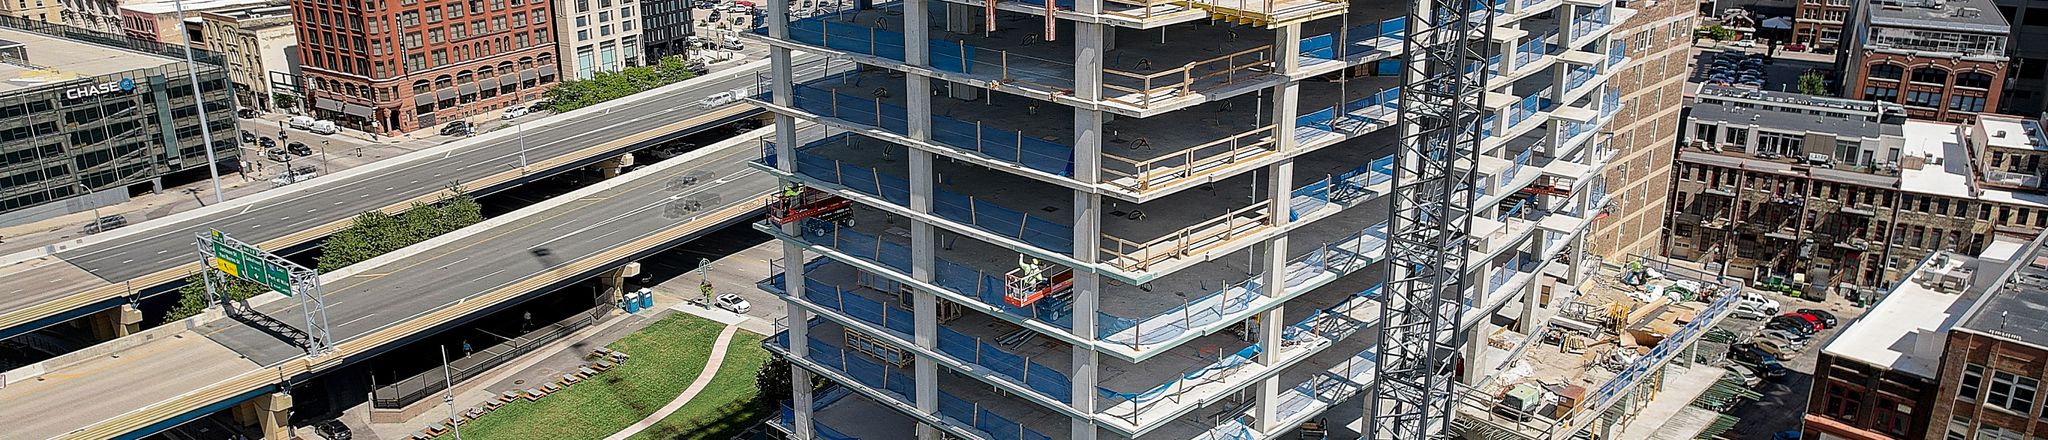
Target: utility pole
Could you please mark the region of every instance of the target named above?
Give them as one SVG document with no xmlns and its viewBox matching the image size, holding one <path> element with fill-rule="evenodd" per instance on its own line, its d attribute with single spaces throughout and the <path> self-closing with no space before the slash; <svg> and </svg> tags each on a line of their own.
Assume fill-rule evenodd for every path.
<svg viewBox="0 0 2048 440">
<path fill-rule="evenodd" d="M 444 402 L 448 404 L 452 430 L 456 440 L 461 440 L 460 423 L 453 423 L 457 418 L 457 411 L 452 392 L 453 384 L 445 345 L 439 347 L 441 358 L 443 362 L 444 382 Z"/>
<path fill-rule="evenodd" d="M 93 202 L 93 216 L 91 220 L 91 226 L 90 233 L 100 233 L 103 226 L 100 213 L 100 207 L 96 199 Z M 92 194 L 92 189 L 84 183 L 82 182 L 78 184 L 86 196 Z"/>
<path fill-rule="evenodd" d="M 174 6 L 181 31 L 185 32 L 184 55 L 187 62 L 188 79 L 193 90 L 193 98 L 197 107 L 198 115 L 210 179 L 214 189 L 216 203 L 224 203 L 224 194 L 220 182 L 216 156 L 211 135 L 210 123 L 207 116 L 207 109 L 200 84 L 190 36 L 189 24 L 186 20 L 181 0 L 173 0 Z"/>
</svg>

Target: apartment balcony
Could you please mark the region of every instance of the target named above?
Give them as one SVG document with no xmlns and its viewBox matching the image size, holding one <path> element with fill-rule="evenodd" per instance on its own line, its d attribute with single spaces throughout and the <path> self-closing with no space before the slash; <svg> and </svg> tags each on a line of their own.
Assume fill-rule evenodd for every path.
<svg viewBox="0 0 2048 440">
<path fill-rule="evenodd" d="M 933 29 L 928 46 L 929 66 L 905 65 L 900 3 L 867 10 L 793 20 L 788 40 L 766 37 L 772 44 L 844 56 L 861 63 L 899 71 L 926 73 L 945 80 L 1088 109 L 1102 110 L 1129 116 L 1146 117 L 1268 88 L 1285 79 L 1275 73 L 1272 32 L 1198 23 L 1176 24 L 1149 30 L 1110 28 L 1134 35 L 1119 41 L 1131 41 L 1105 53 L 1097 93 L 1076 93 L 1073 39 L 1046 38 L 1044 18 L 999 11 L 993 31 Z M 1191 46 L 1158 44 L 1158 32 L 1169 32 L 1174 40 L 1215 42 L 1195 51 Z M 1072 22 L 1055 21 L 1052 35 L 1072 35 Z M 935 3 L 931 23 L 945 24 L 943 3 Z"/>
<path fill-rule="evenodd" d="M 1400 54 L 1404 50 L 1406 17 L 1398 15 L 1400 11 L 1374 11 L 1378 14 L 1354 12 L 1353 20 L 1364 19 L 1364 24 L 1307 37 L 1302 40 L 1300 49 L 1301 67 L 1296 75 L 1304 77 L 1326 74 L 1346 66 L 1387 59 Z M 1376 21 L 1370 20 L 1372 15 L 1392 15 L 1394 17 Z"/>
<path fill-rule="evenodd" d="M 1046 440 L 1067 438 L 1067 429 L 1048 429 L 1049 434 L 1040 432 L 1038 428 L 1057 427 L 1067 422 L 1056 415 L 1038 408 L 1015 405 L 1000 407 L 984 406 L 980 403 L 999 399 L 999 395 L 971 379 L 952 374 L 940 374 L 936 383 L 939 403 L 937 415 L 916 410 L 915 398 L 918 392 L 911 366 L 915 355 L 876 342 L 873 336 L 818 320 L 806 324 L 806 357 L 792 356 L 789 330 L 781 330 L 764 344 L 773 352 L 791 361 L 795 365 L 837 382 L 895 412 L 963 437 L 986 439 L 1023 439 Z M 779 328 L 791 323 L 777 322 Z"/>
<path fill-rule="evenodd" d="M 1186 5 L 1210 12 L 1212 20 L 1236 24 L 1263 27 L 1271 29 L 1318 19 L 1343 15 L 1348 2 L 1327 0 L 1187 0 Z"/>
<path fill-rule="evenodd" d="M 2039 174 L 2018 173 L 1999 170 L 1985 170 L 1983 174 L 1986 183 L 1995 185 L 2031 189 L 2043 188 L 2044 177 Z"/>
<path fill-rule="evenodd" d="M 1577 7 L 1573 9 L 1590 9 L 1590 12 L 1576 13 L 1570 20 L 1567 47 L 1584 47 L 1612 32 L 1616 26 L 1634 15 L 1635 11 L 1629 9 L 1613 7 L 1611 1 L 1599 0 L 1567 0 L 1567 3 Z"/>
<path fill-rule="evenodd" d="M 1141 284 L 1104 283 L 1099 289 L 1093 338 L 1072 336 L 1071 300 L 1057 296 L 1021 306 L 1008 304 L 1005 274 L 1016 269 L 1017 251 L 979 240 L 945 238 L 943 248 L 936 250 L 933 276 L 928 282 L 912 279 L 904 218 L 858 205 L 842 221 L 807 220 L 796 236 L 769 227 L 761 229 L 868 273 L 939 294 L 946 300 L 1074 345 L 1090 345 L 1103 353 L 1135 362 L 1150 358 L 1244 320 L 1300 294 L 1379 261 L 1385 244 L 1384 212 L 1361 210 L 1342 214 L 1341 218 L 1299 226 L 1294 233 L 1282 289 L 1273 297 L 1265 296 L 1262 278 L 1245 265 L 1253 258 L 1244 250 L 1197 265 L 1186 275 L 1169 276 Z"/>
<path fill-rule="evenodd" d="M 1301 83 L 1299 91 L 1301 98 L 1295 125 L 1295 137 L 1298 151 L 1312 151 L 1351 140 L 1363 138 L 1394 126 L 1398 111 L 1400 91 L 1396 77 L 1363 77 L 1341 82 L 1306 81 Z"/>
</svg>

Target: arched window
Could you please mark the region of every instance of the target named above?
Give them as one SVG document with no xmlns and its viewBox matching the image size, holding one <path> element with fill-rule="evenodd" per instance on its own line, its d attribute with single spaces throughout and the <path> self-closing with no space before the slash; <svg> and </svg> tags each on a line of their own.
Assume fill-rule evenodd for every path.
<svg viewBox="0 0 2048 440">
<path fill-rule="evenodd" d="M 1956 74 L 1955 85 L 1959 87 L 1984 88 L 1989 88 L 1992 81 L 1992 77 L 1986 73 L 1974 71 Z"/>
<path fill-rule="evenodd" d="M 1947 82 L 1947 71 L 1938 68 L 1930 67 L 1921 67 L 1913 70 L 1911 80 L 1912 82 L 1939 84 Z"/>
<path fill-rule="evenodd" d="M 425 94 L 430 92 L 431 86 L 429 82 L 425 80 L 414 81 L 412 88 L 412 92 L 415 94 Z"/>
<path fill-rule="evenodd" d="M 1868 77 L 1872 78 L 1896 80 L 1900 79 L 1903 73 L 1903 67 L 1899 65 L 1886 63 L 1870 65 Z"/>
</svg>

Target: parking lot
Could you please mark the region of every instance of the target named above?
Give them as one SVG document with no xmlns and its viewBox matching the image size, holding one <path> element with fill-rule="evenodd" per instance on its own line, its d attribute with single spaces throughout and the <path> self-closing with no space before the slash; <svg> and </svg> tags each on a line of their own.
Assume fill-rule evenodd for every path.
<svg viewBox="0 0 2048 440">
<path fill-rule="evenodd" d="M 1804 344 L 1792 349 L 1777 361 L 1787 370 L 1783 377 L 1767 379 L 1755 389 L 1763 396 L 1759 400 L 1738 405 L 1725 414 L 1740 418 L 1740 423 L 1721 437 L 1732 439 L 1770 439 L 1775 432 L 1801 429 L 1819 352 L 1845 328 L 1865 311 L 1836 295 L 1819 302 L 1749 289 L 1779 303 L 1779 314 L 1793 313 L 1800 309 L 1819 309 L 1835 315 L 1836 323 L 1811 335 Z M 1738 341 L 1753 340 L 1766 325 L 1766 320 L 1731 316 L 1719 328 L 1734 333 Z"/>
<path fill-rule="evenodd" d="M 1823 72 L 1823 77 L 1829 77 L 1824 71 L 1832 68 L 1829 64 L 1810 61 L 1767 57 L 1758 52 L 1711 49 L 1701 49 L 1696 51 L 1690 82 L 1715 85 L 1749 87 L 1764 90 L 1796 92 L 1800 76 L 1810 71 Z"/>
</svg>

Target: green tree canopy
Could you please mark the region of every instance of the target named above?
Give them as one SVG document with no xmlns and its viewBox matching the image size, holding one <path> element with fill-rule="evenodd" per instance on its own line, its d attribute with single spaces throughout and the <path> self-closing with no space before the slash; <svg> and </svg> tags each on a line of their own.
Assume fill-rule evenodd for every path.
<svg viewBox="0 0 2048 440">
<path fill-rule="evenodd" d="M 664 57 L 656 64 L 651 66 L 629 67 L 616 72 L 598 72 L 588 79 L 563 81 L 546 93 L 549 103 L 547 109 L 556 112 L 564 112 L 593 105 L 695 77 L 687 62 L 680 57 Z"/>
</svg>

